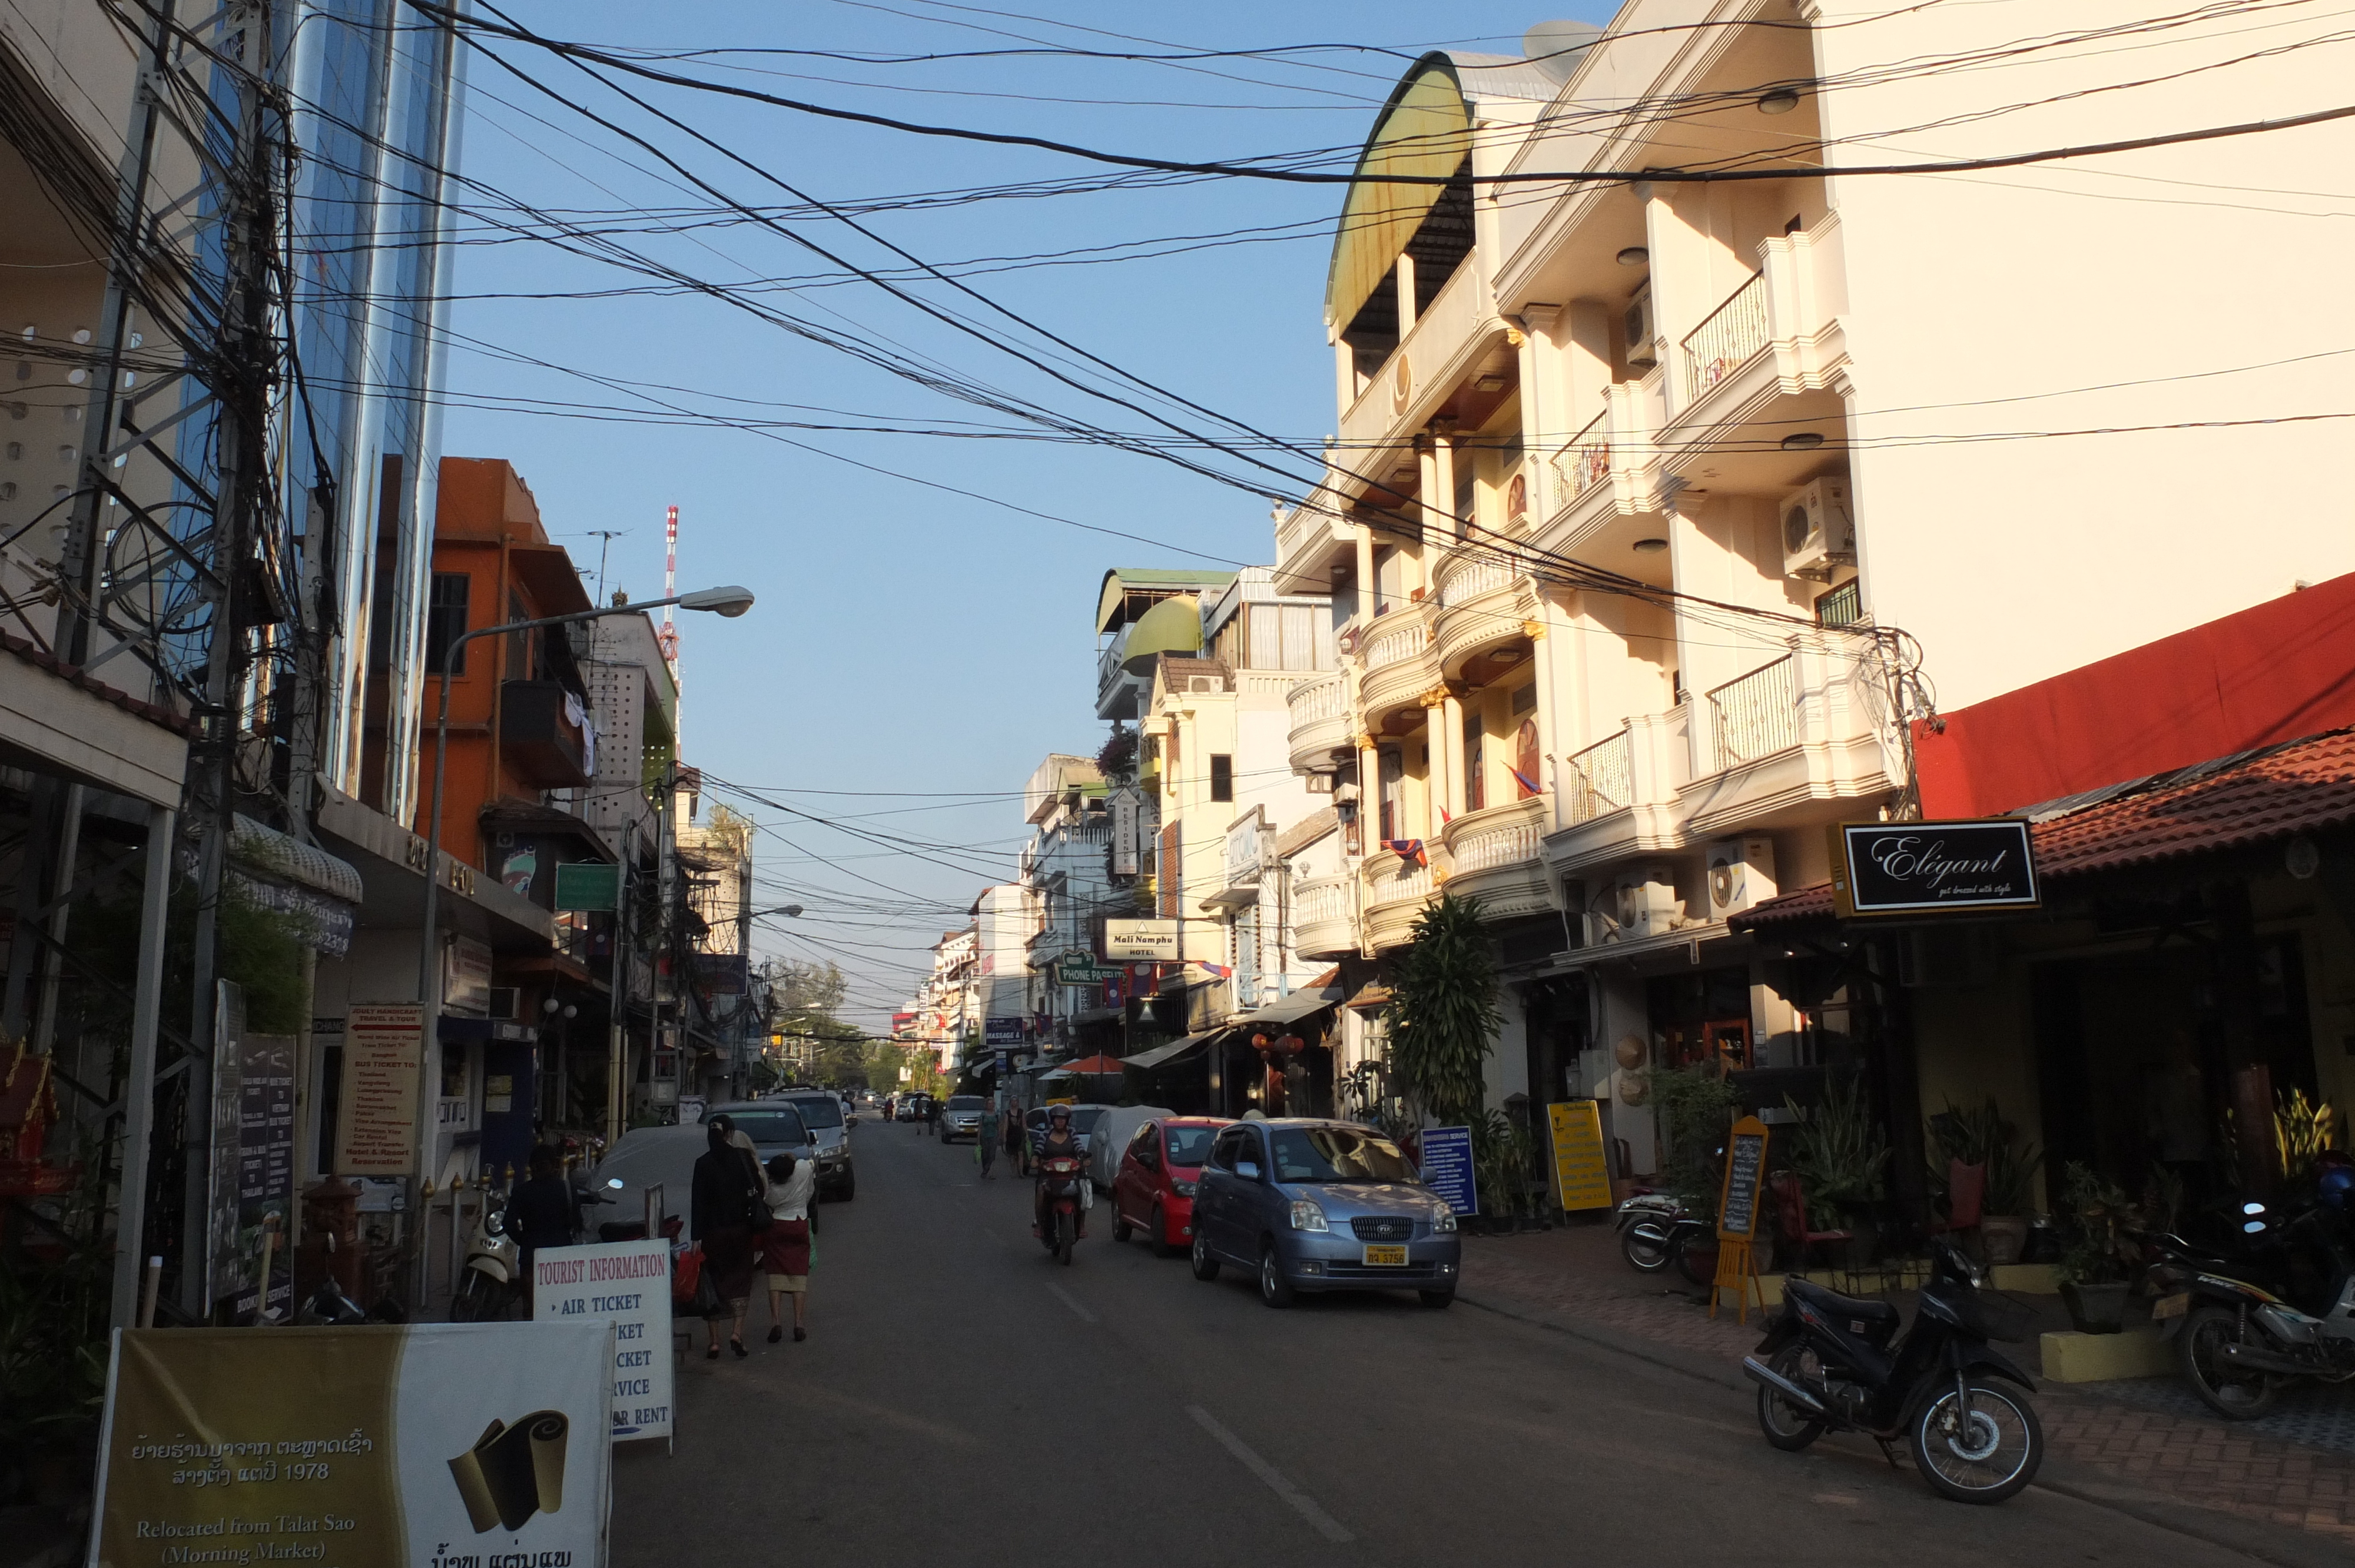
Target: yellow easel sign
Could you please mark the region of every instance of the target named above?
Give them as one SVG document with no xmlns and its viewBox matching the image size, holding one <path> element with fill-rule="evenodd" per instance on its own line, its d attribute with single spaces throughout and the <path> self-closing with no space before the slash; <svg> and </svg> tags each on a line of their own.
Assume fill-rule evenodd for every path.
<svg viewBox="0 0 2355 1568">
<path fill-rule="evenodd" d="M 1561 1207 L 1566 1213 L 1611 1207 L 1613 1202 L 1598 1103 L 1591 1098 L 1550 1104 L 1548 1110 L 1552 1137 L 1556 1176 Z"/>
<path fill-rule="evenodd" d="M 1731 1129 L 1719 1213 L 1719 1264 L 1711 1297 L 1710 1314 L 1714 1318 L 1723 1291 L 1732 1288 L 1737 1294 L 1739 1321 L 1744 1321 L 1757 1277 L 1753 1244 L 1759 1223 L 1770 1128 L 1753 1115 L 1738 1120 Z"/>
</svg>

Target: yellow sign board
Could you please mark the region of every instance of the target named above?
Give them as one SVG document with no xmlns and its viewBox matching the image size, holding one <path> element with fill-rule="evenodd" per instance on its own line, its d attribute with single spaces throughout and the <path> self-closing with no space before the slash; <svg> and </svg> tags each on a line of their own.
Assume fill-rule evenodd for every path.
<svg viewBox="0 0 2355 1568">
<path fill-rule="evenodd" d="M 1598 1101 L 1584 1099 L 1551 1104 L 1548 1108 L 1552 1136 L 1557 1183 L 1562 1208 L 1568 1213 L 1612 1206 L 1613 1201 Z"/>
</svg>

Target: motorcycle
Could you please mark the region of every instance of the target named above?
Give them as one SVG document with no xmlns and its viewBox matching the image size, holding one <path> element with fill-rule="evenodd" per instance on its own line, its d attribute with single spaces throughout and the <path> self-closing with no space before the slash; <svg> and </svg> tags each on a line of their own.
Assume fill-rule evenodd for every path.
<svg viewBox="0 0 2355 1568">
<path fill-rule="evenodd" d="M 1673 1194 L 1646 1191 L 1622 1201 L 1614 1212 L 1614 1223 L 1620 1234 L 1622 1254 L 1630 1266 L 1644 1273 L 1658 1273 L 1673 1264 L 1689 1283 L 1705 1287 L 1714 1278 L 1715 1255 L 1709 1243 L 1709 1228 L 1703 1220 L 1689 1212 Z"/>
<path fill-rule="evenodd" d="M 1082 1178 L 1081 1161 L 1074 1156 L 1059 1155 L 1038 1161 L 1038 1181 L 1044 1201 L 1040 1206 L 1040 1222 L 1033 1229 L 1057 1260 L 1067 1266 L 1071 1262 L 1079 1228 L 1082 1200 L 1079 1187 Z"/>
<path fill-rule="evenodd" d="M 1742 1371 L 1759 1387 L 1756 1413 L 1767 1442 L 1786 1453 L 1804 1449 L 1827 1431 L 1859 1431 L 1876 1439 L 1887 1457 L 1895 1440 L 1907 1438 L 1917 1468 L 1933 1489 L 1955 1500 L 1991 1504 L 2014 1495 L 2032 1480 L 2043 1457 L 2044 1442 L 2036 1412 L 2019 1391 L 2034 1391 L 2032 1380 L 1988 1343 L 2024 1336 L 2032 1317 L 2027 1309 L 1982 1287 L 1979 1273 L 1951 1244 L 1937 1240 L 1932 1278 L 1920 1291 L 1917 1316 L 1901 1338 L 1898 1308 L 1884 1302 L 1846 1298 L 1796 1277 L 1785 1279 L 1784 1306 Z"/>
<path fill-rule="evenodd" d="M 2281 1389 L 2300 1379 L 2337 1385 L 2355 1378 L 2355 1264 L 2342 1225 L 2324 1209 L 2307 1208 L 2284 1218 L 2254 1200 L 2240 1205 L 2245 1246 L 2237 1258 L 2202 1250 L 2170 1234 L 2146 1238 L 2154 1259 L 2146 1275 L 2163 1339 L 2172 1343 L 2182 1378 L 2204 1404 L 2228 1420 L 2246 1420 L 2264 1413 Z M 2324 1266 L 2321 1280 L 2297 1277 L 2300 1248 Z"/>
<path fill-rule="evenodd" d="M 522 1297 L 520 1245 L 504 1230 L 506 1196 L 486 1189 L 468 1245 L 463 1278 L 453 1298 L 449 1319 L 454 1322 L 476 1322 L 504 1319 Z"/>
</svg>

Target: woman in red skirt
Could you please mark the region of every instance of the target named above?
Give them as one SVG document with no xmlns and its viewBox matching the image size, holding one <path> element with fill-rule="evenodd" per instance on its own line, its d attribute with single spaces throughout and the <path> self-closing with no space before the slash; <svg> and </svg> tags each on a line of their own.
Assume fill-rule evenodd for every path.
<svg viewBox="0 0 2355 1568">
<path fill-rule="evenodd" d="M 773 1344 L 783 1339 L 783 1298 L 789 1293 L 793 1298 L 794 1338 L 797 1342 L 806 1339 L 805 1307 L 811 1253 L 808 1208 L 815 1191 L 815 1165 L 781 1152 L 767 1163 L 768 1201 L 773 1223 L 760 1237 L 760 1266 L 766 1275 L 772 1322 L 767 1340 Z"/>
</svg>

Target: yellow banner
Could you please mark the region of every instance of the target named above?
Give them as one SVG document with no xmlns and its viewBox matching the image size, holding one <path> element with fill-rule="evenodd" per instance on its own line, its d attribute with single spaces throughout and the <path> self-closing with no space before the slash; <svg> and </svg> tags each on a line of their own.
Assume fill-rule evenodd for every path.
<svg viewBox="0 0 2355 1568">
<path fill-rule="evenodd" d="M 1585 1099 L 1550 1104 L 1548 1110 L 1552 1135 L 1557 1181 L 1562 1208 L 1568 1213 L 1612 1206 L 1613 1202 L 1598 1101 Z"/>
</svg>

